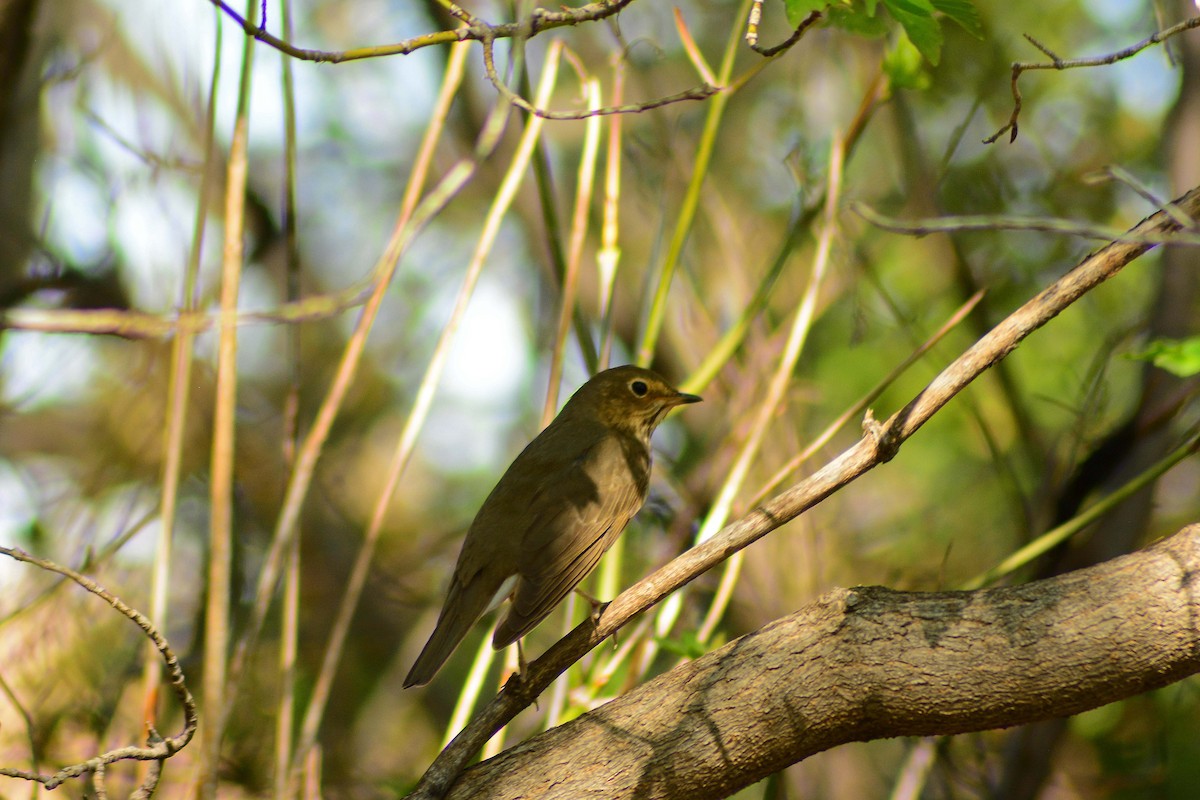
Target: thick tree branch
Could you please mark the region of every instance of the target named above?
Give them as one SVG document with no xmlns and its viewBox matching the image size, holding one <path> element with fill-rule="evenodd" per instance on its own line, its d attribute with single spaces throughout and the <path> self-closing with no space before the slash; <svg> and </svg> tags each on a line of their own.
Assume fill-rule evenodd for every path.
<svg viewBox="0 0 1200 800">
<path fill-rule="evenodd" d="M 1017 347 L 1027 337 L 1096 286 L 1120 272 L 1123 267 L 1155 246 L 1142 238 L 1179 231 L 1178 211 L 1193 220 L 1200 220 L 1200 186 L 1174 201 L 1176 215 L 1159 210 L 1129 231 L 1137 241 L 1116 241 L 1087 256 L 1080 264 L 1007 317 L 946 368 L 906 406 L 881 424 L 869 420 L 868 435 L 814 474 L 767 501 L 631 587 L 609 604 L 597 622 L 585 621 L 531 664 L 523 679 L 514 678 L 468 724 L 431 765 L 412 796 L 417 799 L 442 797 L 488 738 L 529 705 L 559 674 L 637 615 L 731 556 L 797 516 L 876 466 L 892 459 L 901 445 L 968 384 Z"/>
<path fill-rule="evenodd" d="M 788 765 L 840 744 L 894 736 L 960 733 L 1009 726 L 1073 714 L 1160 687 L 1200 671 L 1200 525 L 1194 525 L 1147 549 L 1094 567 L 1017 587 L 968 592 L 908 593 L 873 587 L 835 590 L 794 613 L 668 673 L 603 706 L 468 770 L 454 787 L 451 798 L 722 798 Z"/>
</svg>

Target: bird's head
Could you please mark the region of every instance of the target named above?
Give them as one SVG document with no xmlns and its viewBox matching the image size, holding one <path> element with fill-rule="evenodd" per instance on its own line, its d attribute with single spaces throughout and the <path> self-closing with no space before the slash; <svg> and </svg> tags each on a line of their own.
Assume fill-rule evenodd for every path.
<svg viewBox="0 0 1200 800">
<path fill-rule="evenodd" d="M 703 398 L 680 392 L 655 372 L 631 365 L 626 365 L 600 372 L 581 387 L 567 404 L 572 413 L 593 414 L 604 425 L 628 432 L 646 441 L 671 408 L 679 405 L 698 402 Z"/>
</svg>

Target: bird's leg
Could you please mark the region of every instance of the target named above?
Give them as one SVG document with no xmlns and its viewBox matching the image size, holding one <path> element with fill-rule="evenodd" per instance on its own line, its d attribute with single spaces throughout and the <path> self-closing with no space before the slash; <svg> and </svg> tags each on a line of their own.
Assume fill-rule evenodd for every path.
<svg viewBox="0 0 1200 800">
<path fill-rule="evenodd" d="M 588 602 L 591 608 L 590 617 L 593 622 L 597 622 L 601 614 L 610 601 L 602 601 L 596 598 L 577 586 L 573 591 Z"/>
<path fill-rule="evenodd" d="M 528 674 L 528 665 L 523 652 L 522 638 L 518 638 L 515 643 L 517 651 L 517 658 L 518 666 L 517 673 L 523 682 Z"/>
<path fill-rule="evenodd" d="M 529 667 L 524 655 L 522 643 L 523 639 L 519 638 L 515 641 L 516 665 L 514 670 L 512 663 L 512 650 L 507 650 L 506 665 L 509 676 L 505 684 L 513 684 L 504 688 L 518 692 L 518 696 L 527 694 L 529 687 L 528 679 Z M 529 697 L 536 710 L 540 708 L 537 695 L 533 695 Z"/>
<path fill-rule="evenodd" d="M 603 601 L 599 600 L 577 586 L 573 591 L 587 601 L 590 605 L 591 609 L 589 617 L 593 624 L 598 626 L 599 619 L 605 608 L 609 605 L 611 601 Z M 616 632 L 614 632 L 612 637 L 615 645 L 618 641 Z"/>
</svg>

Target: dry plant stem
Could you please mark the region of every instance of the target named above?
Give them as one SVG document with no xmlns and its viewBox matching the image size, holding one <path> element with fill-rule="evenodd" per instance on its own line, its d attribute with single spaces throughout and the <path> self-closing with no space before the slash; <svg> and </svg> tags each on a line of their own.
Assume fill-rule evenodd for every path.
<svg viewBox="0 0 1200 800">
<path fill-rule="evenodd" d="M 316 460 L 356 371 L 370 330 L 402 253 L 420 230 L 472 177 L 480 160 L 492 151 L 506 123 L 507 113 L 495 112 L 485 125 L 478 141 L 474 160 L 457 163 L 422 204 L 418 204 L 435 149 L 464 73 L 465 44 L 451 49 L 441 90 L 417 155 L 391 241 L 376 268 L 377 280 L 376 287 L 348 344 L 333 385 L 298 455 L 297 466 L 289 485 L 275 538 L 260 580 L 253 625 L 260 626 L 278 577 L 277 561 L 283 549 L 294 536 L 300 508 L 310 484 Z M 293 773 L 303 764 L 316 739 L 344 637 L 336 621 L 312 697 L 306 710 L 296 750 L 292 758 Z M 345 608 L 353 591 L 350 587 L 339 611 L 339 618 L 346 614 Z M 246 636 L 246 648 L 253 638 Z"/>
<path fill-rule="evenodd" d="M 742 344 L 751 324 L 766 307 L 777 279 L 794 251 L 808 231 L 809 226 L 826 202 L 823 194 L 799 209 L 790 223 L 785 237 L 771 266 L 736 321 L 723 334 L 717 344 L 710 348 L 702 362 L 680 388 L 686 392 L 699 393 L 710 383 Z M 845 138 L 845 161 L 849 161 L 866 126 L 879 104 L 882 92 L 886 85 L 880 72 L 865 93 Z"/>
<path fill-rule="evenodd" d="M 220 312 L 196 311 L 182 311 L 175 317 L 129 310 L 125 311 L 108 309 L 90 310 L 17 308 L 5 311 L 0 317 L 5 328 L 48 332 L 110 335 L 132 340 L 163 339 L 182 333 L 195 334 L 212 330 L 222 318 Z M 364 279 L 333 293 L 311 296 L 267 310 L 239 312 L 231 318 L 226 317 L 228 324 L 240 326 L 316 321 L 337 316 L 354 307 L 364 303 L 372 285 L 373 272 Z"/>
<path fill-rule="evenodd" d="M 727 104 L 733 92 L 725 91 L 717 95 L 708 106 L 704 127 L 693 160 L 693 168 L 665 256 L 659 266 L 654 296 L 647 311 L 645 327 L 635 354 L 635 364 L 648 367 L 652 359 L 664 319 L 669 288 L 696 215 L 702 187 L 707 174 Z M 738 32 L 733 30 L 727 43 L 719 73 L 721 84 L 726 85 L 733 71 L 739 38 Z M 739 15 L 744 14 L 749 0 L 745 1 Z"/>
<path fill-rule="evenodd" d="M 349 578 L 330 636 L 322 666 L 302 728 L 301 754 L 315 741 L 349 627 L 369 573 L 370 566 L 396 488 L 413 452 L 417 439 L 429 412 L 455 337 L 467 310 L 487 258 L 499 233 L 501 224 L 528 169 L 529 161 L 543 125 L 543 121 L 535 117 L 529 120 L 497 195 L 485 219 L 483 228 L 450 316 L 444 324 L 395 449 Z M 539 99 L 548 98 L 555 84 L 562 45 L 555 42 L 548 51 L 538 92 Z"/>
<path fill-rule="evenodd" d="M 198 797 L 202 800 L 216 797 L 223 715 L 219 711 L 227 705 L 226 691 L 230 634 L 230 604 L 232 557 L 234 447 L 238 385 L 236 316 L 244 255 L 243 251 L 245 192 L 248 170 L 248 137 L 253 49 L 248 39 L 243 49 L 237 109 L 227 166 L 223 249 L 220 296 L 221 319 L 218 324 L 218 344 L 210 474 L 210 514 L 203 659 L 203 687 L 206 706 L 210 711 L 209 723 L 201 731 L 201 747 L 198 762 Z M 247 0 L 249 14 L 254 2 Z"/>
<path fill-rule="evenodd" d="M 561 382 L 565 350 L 576 308 L 577 287 L 582 264 L 582 253 L 588 230 L 588 222 L 600 136 L 600 118 L 592 115 L 585 124 L 584 144 L 579 166 L 576 193 L 568 244 L 567 257 L 561 291 L 560 312 L 553 344 L 547 395 L 541 421 L 542 428 L 548 425 L 555 415 L 559 386 Z M 585 95 L 589 109 L 599 108 L 600 90 L 598 79 L 583 78 Z"/>
<path fill-rule="evenodd" d="M 600 347 L 598 368 L 604 370 L 610 365 L 612 342 L 612 296 L 620 259 L 619 236 L 619 212 L 622 120 L 620 116 L 614 116 L 610 124 L 607 145 L 603 216 L 601 232 L 601 244 L 596 256 L 600 291 L 597 317 L 600 321 Z M 624 60 L 618 56 L 613 58 L 613 98 L 618 105 L 623 98 L 624 76 Z"/>
<path fill-rule="evenodd" d="M 168 625 L 168 605 L 175 518 L 182 472 L 183 450 L 191 388 L 195 333 L 184 329 L 176 336 L 172 345 L 165 417 L 167 421 L 163 442 L 162 488 L 160 495 L 160 529 L 155 551 L 151 584 L 150 616 L 164 626 Z M 213 68 L 210 79 L 204 129 L 204 159 L 192 236 L 179 305 L 184 312 L 194 312 L 198 301 L 197 288 L 203 242 L 212 194 L 215 189 L 215 143 L 214 130 L 216 97 L 221 65 L 221 27 L 218 23 L 215 27 Z M 143 718 L 146 724 L 156 725 L 158 692 L 162 673 L 155 653 L 148 653 L 143 671 Z"/>
<path fill-rule="evenodd" d="M 1111 228 L 1067 220 L 1037 217 L 1016 217 L 997 215 L 977 215 L 949 216 L 910 222 L 884 216 L 863 203 L 852 203 L 851 209 L 873 225 L 895 233 L 917 236 L 948 232 L 1008 230 L 1046 232 L 1102 241 L 1117 241 L 1153 245 L 1167 243 L 1200 246 L 1200 235 L 1177 233 L 1166 234 L 1154 232 L 1149 233 L 1123 232 Z M 1167 204 L 1165 213 L 1178 217 L 1180 212 Z M 1197 231 L 1200 227 L 1193 221 L 1189 229 Z"/>
<path fill-rule="evenodd" d="M 961 588 L 967 590 L 983 588 L 1027 565 L 1059 545 L 1064 543 L 1112 511 L 1120 504 L 1156 481 L 1178 463 L 1200 450 L 1200 436 L 1193 436 L 1190 440 L 1070 520 L 1041 535 L 1004 559 L 1001 563 L 963 584 Z"/>
<path fill-rule="evenodd" d="M 539 104 L 531 103 L 511 90 L 499 75 L 494 65 L 494 37 L 484 37 L 483 48 L 485 72 L 489 80 L 504 99 L 521 109 L 542 119 L 560 121 L 582 120 L 589 117 L 631 113 L 639 113 L 683 101 L 707 99 L 720 91 L 719 88 L 707 83 L 675 94 L 644 102 L 615 106 L 601 107 L 579 111 L 547 111 Z"/>
<path fill-rule="evenodd" d="M 295 736 L 296 700 L 296 668 L 301 595 L 300 537 L 293 537 L 287 552 L 282 600 L 280 608 L 279 689 L 275 728 L 273 771 L 273 791 L 275 800 L 286 800 L 291 796 L 290 767 Z M 300 254 L 297 231 L 297 145 L 294 78 L 291 59 L 283 58 L 281 62 L 281 92 L 284 103 L 284 149 L 285 153 L 284 230 L 286 249 L 285 295 L 289 303 L 300 297 Z M 301 370 L 300 325 L 289 325 L 287 331 L 289 385 L 283 408 L 282 461 L 288 474 L 294 470 L 298 440 L 299 401 L 301 386 Z M 281 20 L 286 37 L 291 38 L 293 29 L 291 0 L 283 0 L 280 4 Z"/>
<path fill-rule="evenodd" d="M 1200 601 L 1195 576 L 1200 570 L 1200 525 L 1194 525 L 1142 551 L 1092 567 L 1021 586 L 970 592 L 900 592 L 876 586 L 834 590 L 790 615 L 662 675 L 607 704 L 469 770 L 453 788 L 450 797 L 572 799 L 583 797 L 702 800 L 724 797 L 792 763 L 844 743 L 880 738 L 980 731 L 1073 714 L 1172 683 L 1200 671 Z"/>
<path fill-rule="evenodd" d="M 681 10 L 676 6 L 673 10 L 677 32 L 686 54 L 694 67 L 706 84 L 713 85 L 718 84 L 719 82 L 703 55 L 687 27 Z"/>
<path fill-rule="evenodd" d="M 894 457 L 900 446 L 940 409 L 993 364 L 1015 349 L 1024 339 L 1099 284 L 1118 273 L 1123 267 L 1152 248 L 1146 242 L 1113 242 L 1089 256 L 1067 274 L 1012 313 L 940 373 L 915 399 L 885 422 L 873 424 L 870 433 L 816 473 L 769 500 L 626 590 L 608 605 L 597 622 L 585 621 L 531 664 L 523 679 L 512 679 L 435 760 L 412 795 L 416 798 L 441 798 L 486 739 L 530 704 L 561 672 L 646 609 L 869 471 Z M 1179 230 L 1180 226 L 1169 214 L 1159 211 L 1131 229 L 1136 237 L 1163 236 Z M 1192 219 L 1200 219 L 1200 186 L 1176 200 L 1176 205 Z"/>
<path fill-rule="evenodd" d="M 698 543 L 708 539 L 725 523 L 759 450 L 763 438 L 784 399 L 799 356 L 802 351 L 816 314 L 817 303 L 827 272 L 837 228 L 844 151 L 843 140 L 835 132 L 830 151 L 824 215 L 809 279 L 782 355 L 755 416 L 750 433 L 735 461 L 713 507 L 697 535 Z M 741 560 L 739 552 L 726 563 L 730 566 L 722 577 L 716 594 L 698 631 L 700 642 L 707 642 L 723 615 L 733 592 L 740 569 Z"/>
<path fill-rule="evenodd" d="M 115 749 L 83 762 L 62 768 L 52 775 L 43 775 L 0 767 L 0 775 L 35 781 L 52 790 L 65 781 L 94 771 L 102 766 L 124 760 L 162 760 L 170 757 L 188 744 L 196 731 L 198 720 L 195 702 L 186 684 L 186 680 L 171 646 L 149 619 L 87 577 L 71 569 L 53 562 L 33 556 L 20 549 L 0 546 L 0 553 L 17 560 L 66 577 L 102 599 L 141 629 L 159 653 L 166 667 L 168 680 L 181 705 L 184 718 L 184 728 L 174 736 L 163 740 L 151 731 L 148 747 L 126 747 Z"/>
<path fill-rule="evenodd" d="M 250 651 L 264 622 L 280 577 L 285 555 L 296 532 L 301 509 L 312 481 L 316 463 L 360 363 L 367 338 L 402 253 L 421 230 L 474 176 L 479 163 L 493 150 L 501 135 L 507 115 L 495 112 L 485 125 L 471 156 L 455 163 L 422 203 L 416 203 L 427 175 L 434 147 L 444 125 L 445 115 L 432 117 L 418 153 L 392 236 L 372 271 L 372 291 L 339 362 L 329 389 L 308 432 L 297 451 L 296 463 L 286 488 L 280 514 L 258 581 L 254 601 L 246 629 L 235 645 L 230 668 L 230 684 L 236 684 L 248 660 Z M 447 67 L 447 81 L 438 100 L 438 108 L 442 110 L 444 97 L 456 91 L 457 83 L 450 85 L 451 78 L 461 81 L 461 61 L 454 60 L 453 53 L 460 48 L 452 48 L 451 64 L 459 63 L 457 76 Z M 232 709 L 228 704 L 221 712 L 226 716 Z"/>
<path fill-rule="evenodd" d="M 418 395 L 417 406 L 423 402 L 419 394 L 428 387 L 427 407 L 441 370 L 441 361 L 448 350 L 449 341 L 466 309 L 466 302 L 485 260 L 493 245 L 501 222 L 515 196 L 516 191 L 526 172 L 535 150 L 544 122 L 533 115 L 528 120 L 515 154 L 496 198 L 490 210 L 471 262 L 458 305 L 446 325 Z M 554 42 L 548 50 L 536 96 L 541 102 L 549 98 L 556 84 L 558 64 L 564 47 L 560 42 Z M 476 703 L 483 684 L 472 681 L 460 692 L 456 702 L 454 717 L 466 716 Z M 472 671 L 485 670 L 490 666 L 494 651 L 486 639 L 480 645 Z M 415 408 L 409 421 L 417 424 L 425 416 Z M 410 450 L 415 438 L 415 429 L 410 440 L 401 444 L 401 450 Z M 407 452 L 402 457 L 407 460 Z"/>
<path fill-rule="evenodd" d="M 1012 63 L 1011 88 L 1014 106 L 1008 123 L 991 136 L 982 140 L 986 144 L 994 143 L 1005 133 L 1011 131 L 1010 143 L 1015 141 L 1018 135 L 1018 120 L 1022 105 L 1022 96 L 1018 87 L 1018 81 L 1023 71 L 1052 69 L 1058 70 L 1109 65 L 1133 56 L 1150 46 L 1158 44 L 1180 33 L 1200 26 L 1200 16 L 1187 19 L 1165 30 L 1158 31 L 1149 37 L 1124 49 L 1103 56 L 1074 59 L 1062 59 L 1033 37 L 1026 34 L 1026 39 L 1050 58 L 1051 62 L 1016 62 Z"/>
<path fill-rule="evenodd" d="M 295 795 L 291 772 L 296 714 L 298 633 L 301 597 L 301 570 L 299 538 L 294 536 L 287 553 L 281 608 L 281 626 L 278 658 L 279 670 L 279 693 L 277 718 L 275 728 L 275 747 L 273 769 L 273 796 L 278 800 L 284 800 Z"/>
<path fill-rule="evenodd" d="M 20 716 L 22 720 L 25 733 L 29 747 L 29 758 L 34 775 L 40 772 L 41 756 L 42 748 L 40 744 L 40 737 L 36 732 L 35 722 L 28 710 L 9 684 L 4 679 L 0 673 L 0 690 Z"/>
<path fill-rule="evenodd" d="M 940 737 L 921 737 L 909 751 L 888 800 L 919 800 L 933 766 L 936 762 L 937 747 Z"/>
</svg>

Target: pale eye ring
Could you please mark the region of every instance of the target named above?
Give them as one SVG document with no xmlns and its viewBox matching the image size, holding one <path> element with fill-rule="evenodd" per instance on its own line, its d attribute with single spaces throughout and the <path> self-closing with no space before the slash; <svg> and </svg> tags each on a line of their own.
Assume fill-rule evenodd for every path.
<svg viewBox="0 0 1200 800">
<path fill-rule="evenodd" d="M 646 382 L 640 379 L 632 380 L 629 385 L 631 391 L 638 397 L 644 397 L 648 392 L 649 388 Z"/>
</svg>

